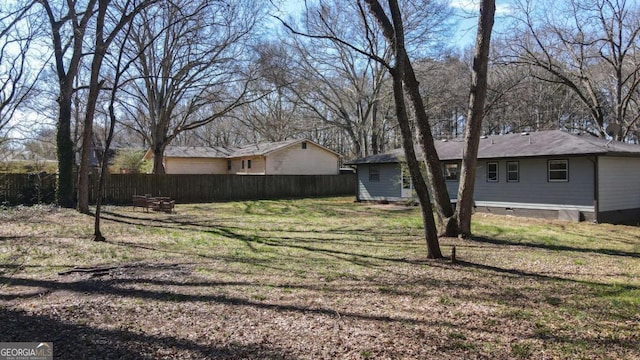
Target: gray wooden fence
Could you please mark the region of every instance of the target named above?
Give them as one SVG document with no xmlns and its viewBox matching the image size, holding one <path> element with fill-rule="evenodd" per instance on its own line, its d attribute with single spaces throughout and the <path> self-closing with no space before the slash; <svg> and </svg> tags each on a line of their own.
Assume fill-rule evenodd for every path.
<svg viewBox="0 0 640 360">
<path fill-rule="evenodd" d="M 107 176 L 103 193 L 104 203 L 111 204 L 131 204 L 132 195 L 168 196 L 180 203 L 188 203 L 222 201 L 313 197 L 355 195 L 356 179 L 355 174 L 327 175 L 173 175 L 129 174 L 112 174 Z M 52 202 L 55 184 L 55 175 L 49 175 L 46 182 L 36 186 L 32 175 L 20 174 L 0 174 L 0 203 L 5 202 L 12 204 L 30 204 L 38 202 Z M 90 201 L 95 203 L 97 187 L 96 177 L 91 177 Z M 35 196 L 36 192 L 49 194 L 45 197 Z M 36 201 L 25 201 L 25 199 L 36 199 Z"/>
</svg>

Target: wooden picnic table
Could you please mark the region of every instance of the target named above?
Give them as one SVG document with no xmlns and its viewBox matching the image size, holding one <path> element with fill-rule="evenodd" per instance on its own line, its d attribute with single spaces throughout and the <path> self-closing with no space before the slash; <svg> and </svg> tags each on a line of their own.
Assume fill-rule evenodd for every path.
<svg viewBox="0 0 640 360">
<path fill-rule="evenodd" d="M 149 195 L 133 195 L 132 200 L 133 204 L 133 208 L 139 207 L 144 208 L 147 213 L 149 209 L 156 211 L 162 211 L 168 213 L 172 213 L 174 209 L 175 204 L 175 200 L 173 200 L 169 197 L 153 197 Z"/>
</svg>

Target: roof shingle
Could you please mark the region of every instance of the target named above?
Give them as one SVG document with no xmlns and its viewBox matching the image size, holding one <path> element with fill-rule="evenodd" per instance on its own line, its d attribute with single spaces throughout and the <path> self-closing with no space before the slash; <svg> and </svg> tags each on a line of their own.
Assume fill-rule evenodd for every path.
<svg viewBox="0 0 640 360">
<path fill-rule="evenodd" d="M 550 130 L 541 132 L 487 136 L 481 139 L 479 144 L 478 159 L 514 158 L 548 156 L 589 155 L 604 155 L 635 156 L 640 157 L 640 145 L 609 141 L 589 135 L 572 134 L 559 130 Z M 460 139 L 437 141 L 435 145 L 440 160 L 457 160 L 462 159 L 464 141 Z M 403 149 L 396 149 L 384 154 L 379 154 L 355 160 L 349 164 L 385 163 L 397 162 L 404 157 Z M 422 153 L 416 147 L 416 152 L 419 158 L 422 159 Z"/>
</svg>

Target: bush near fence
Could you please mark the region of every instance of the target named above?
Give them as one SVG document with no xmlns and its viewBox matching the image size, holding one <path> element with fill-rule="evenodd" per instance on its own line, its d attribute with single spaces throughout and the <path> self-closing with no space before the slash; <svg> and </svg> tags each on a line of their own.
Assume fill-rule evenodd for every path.
<svg viewBox="0 0 640 360">
<path fill-rule="evenodd" d="M 355 195 L 356 183 L 355 174 L 328 175 L 187 175 L 111 174 L 106 177 L 103 199 L 104 204 L 131 204 L 132 195 L 146 195 L 171 197 L 178 203 L 188 203 L 243 200 L 294 198 Z M 55 174 L 39 178 L 24 174 L 2 174 L 0 178 L 0 203 L 31 205 L 35 203 L 54 203 L 55 187 Z M 97 177 L 93 175 L 90 178 L 90 202 L 95 203 L 97 187 Z"/>
</svg>

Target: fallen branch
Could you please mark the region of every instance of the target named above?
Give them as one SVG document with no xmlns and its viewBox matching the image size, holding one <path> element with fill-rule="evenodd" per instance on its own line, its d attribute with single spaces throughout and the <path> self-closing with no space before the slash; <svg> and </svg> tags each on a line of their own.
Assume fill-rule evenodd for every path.
<svg viewBox="0 0 640 360">
<path fill-rule="evenodd" d="M 69 270 L 63 271 L 58 273 L 58 275 L 67 275 L 73 273 L 103 273 L 108 272 L 114 269 L 121 267 L 122 266 L 100 267 L 79 267 L 77 266 Z"/>
</svg>

